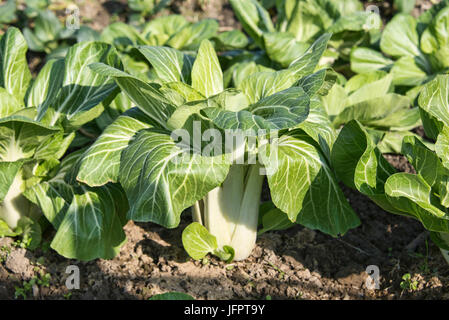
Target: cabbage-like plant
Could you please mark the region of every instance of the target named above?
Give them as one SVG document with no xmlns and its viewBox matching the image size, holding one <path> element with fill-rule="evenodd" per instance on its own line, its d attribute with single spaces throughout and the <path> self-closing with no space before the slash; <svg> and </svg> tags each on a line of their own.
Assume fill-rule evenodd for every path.
<svg viewBox="0 0 449 320">
<path fill-rule="evenodd" d="M 408 130 L 418 127 L 421 123 L 419 108 L 410 108 L 412 102 L 408 97 L 395 93 L 391 75 L 383 71 L 374 71 L 374 72 L 356 75 L 351 78 L 346 82 L 334 85 L 327 95 L 322 97 L 323 104 L 335 128 L 340 128 L 340 126 L 354 119 L 359 121 L 373 136 L 378 143 L 378 147 L 382 153 L 401 153 L 402 140 L 404 136 L 415 135 Z"/>
<path fill-rule="evenodd" d="M 422 85 L 432 79 L 438 74 L 447 72 L 449 65 L 448 53 L 449 45 L 446 32 L 449 27 L 449 1 L 445 0 L 423 13 L 419 18 L 403 13 L 395 15 L 392 20 L 388 23 L 383 31 L 380 42 L 381 53 L 375 48 L 360 47 L 353 50 L 351 54 L 351 69 L 357 73 L 364 73 L 379 70 L 389 71 L 393 77 L 393 83 L 398 86 L 405 86 L 408 90 L 413 89 L 409 94 L 416 98 Z"/>
<path fill-rule="evenodd" d="M 128 3 L 129 8 L 134 12 L 130 15 L 129 20 L 133 23 L 140 23 L 145 20 L 146 17 L 156 14 L 170 4 L 171 0 L 129 0 Z"/>
<path fill-rule="evenodd" d="M 50 10 L 36 10 L 35 14 L 30 21 L 25 21 L 27 26 L 23 28 L 23 35 L 27 42 L 29 49 L 36 52 L 43 52 L 47 55 L 46 59 L 64 57 L 70 46 L 77 42 L 95 40 L 98 36 L 96 31 L 86 26 L 82 26 L 78 28 L 66 28 L 63 23 L 59 21 L 58 17 Z"/>
<path fill-rule="evenodd" d="M 362 192 L 387 211 L 419 220 L 427 230 L 431 231 L 431 237 L 441 249 L 448 263 L 449 237 L 449 203 L 448 199 L 449 181 L 449 164 L 448 160 L 449 148 L 449 102 L 448 98 L 449 88 L 449 76 L 440 75 L 425 85 L 419 97 L 419 107 L 430 114 L 435 120 L 432 124 L 434 132 L 438 132 L 436 143 L 431 149 L 414 136 L 406 136 L 403 141 L 402 152 L 413 166 L 417 174 L 405 173 L 397 173 L 383 157 L 368 133 L 357 121 L 351 121 L 342 129 L 332 151 L 332 162 L 335 166 L 338 176 L 346 184 Z"/>
<path fill-rule="evenodd" d="M 127 217 L 132 220 L 157 223 L 168 228 L 179 226 L 181 213 L 192 205 L 194 222 L 183 231 L 183 245 L 192 258 L 199 259 L 211 252 L 224 259 L 245 259 L 251 252 L 256 240 L 262 184 L 266 173 L 274 205 L 285 213 L 289 220 L 337 236 L 358 225 L 359 221 L 340 189 L 329 164 L 330 151 L 335 135 L 323 110 L 318 95 L 327 92 L 326 70 L 314 71 L 329 39 L 327 34 L 320 38 L 286 70 L 254 73 L 245 78 L 237 88 L 224 89 L 222 70 L 213 46 L 207 39 L 202 42 L 195 60 L 179 51 L 166 47 L 141 46 L 137 49 L 148 59 L 158 77 L 158 83 L 149 83 L 105 64 L 94 63 L 91 68 L 99 74 L 114 77 L 119 86 L 138 107 L 129 110 L 112 123 L 78 161 L 72 177 L 91 186 L 101 186 L 111 182 L 119 182 L 125 191 L 130 205 Z M 228 147 L 222 137 L 232 134 L 237 141 Z M 238 140 L 243 136 L 249 139 Z"/>
<path fill-rule="evenodd" d="M 379 33 L 381 22 L 377 14 L 365 11 L 361 2 L 357 0 L 346 1 L 332 0 L 298 0 L 276 1 L 276 6 L 277 15 L 275 25 L 272 21 L 269 12 L 265 10 L 257 0 L 231 0 L 231 4 L 237 17 L 246 33 L 251 37 L 258 47 L 265 51 L 269 58 L 283 67 L 286 67 L 306 51 L 311 43 L 324 33 L 333 33 L 330 43 L 330 48 L 325 55 L 328 61 L 333 61 L 341 57 L 348 61 L 350 51 L 353 46 L 368 45 L 371 41 L 376 39 L 375 35 Z"/>
<path fill-rule="evenodd" d="M 121 193 L 116 186 L 106 186 L 99 188 L 91 188 L 78 184 L 68 185 L 63 178 L 79 152 L 64 157 L 75 136 L 75 131 L 82 125 L 97 117 L 103 109 L 101 102 L 113 92 L 116 86 L 112 79 L 106 76 L 96 74 L 87 67 L 90 63 L 103 62 L 121 68 L 121 62 L 113 47 L 102 42 L 83 42 L 70 48 L 65 59 L 49 60 L 33 80 L 26 59 L 27 45 L 19 29 L 9 28 L 0 41 L 0 232 L 0 236 L 13 236 L 30 229 L 33 224 L 34 236 L 38 238 L 39 228 L 36 222 L 41 213 L 58 230 L 50 246 L 66 257 L 86 260 L 99 257 L 112 258 L 125 237 L 122 227 L 125 221 L 122 216 L 127 211 L 126 198 L 121 198 Z"/>
<path fill-rule="evenodd" d="M 156 18 L 145 24 L 139 29 L 131 25 L 120 22 L 111 24 L 105 28 L 101 34 L 100 40 L 116 46 L 127 71 L 131 74 L 138 77 L 144 81 L 148 81 L 157 82 L 159 78 L 150 67 L 147 60 L 135 47 L 144 45 L 151 46 L 165 46 L 170 47 L 187 52 L 195 52 L 198 48 L 201 41 L 205 39 L 210 39 L 215 43 L 215 47 L 219 50 L 228 50 L 244 48 L 248 43 L 248 39 L 241 31 L 237 30 L 227 31 L 219 33 L 217 21 L 210 19 L 206 19 L 193 23 L 188 22 L 182 15 L 170 15 Z M 122 113 L 133 106 L 132 102 L 122 91 L 107 107 L 104 114 L 96 120 L 98 126 L 103 129 L 108 125 Z"/>
</svg>

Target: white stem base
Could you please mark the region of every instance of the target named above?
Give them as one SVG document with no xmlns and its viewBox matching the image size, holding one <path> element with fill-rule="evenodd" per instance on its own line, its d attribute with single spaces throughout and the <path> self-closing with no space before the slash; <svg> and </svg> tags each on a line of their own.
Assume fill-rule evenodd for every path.
<svg viewBox="0 0 449 320">
<path fill-rule="evenodd" d="M 208 230 L 213 235 L 217 238 L 218 247 L 221 248 L 225 245 L 231 246 L 235 252 L 234 260 L 244 260 L 250 255 L 256 243 L 260 198 L 264 176 L 259 173 L 259 166 L 255 165 L 248 166 L 240 165 L 233 165 L 230 169 L 228 176 L 221 186 L 210 191 L 208 195 L 194 206 L 194 220 L 203 224 Z"/>
<path fill-rule="evenodd" d="M 29 214 L 30 208 L 31 203 L 23 196 L 23 189 L 22 191 L 23 182 L 20 171 L 15 178 L 6 195 L 4 199 L 0 204 L 0 219 L 6 222 L 11 229 L 15 229 L 20 218 Z"/>
</svg>

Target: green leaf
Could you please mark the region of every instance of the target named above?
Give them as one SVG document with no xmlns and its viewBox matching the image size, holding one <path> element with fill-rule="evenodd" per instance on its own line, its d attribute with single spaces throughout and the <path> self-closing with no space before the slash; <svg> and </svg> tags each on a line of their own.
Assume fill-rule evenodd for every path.
<svg viewBox="0 0 449 320">
<path fill-rule="evenodd" d="M 131 109 L 120 117 L 104 130 L 101 136 L 97 139 L 93 145 L 88 148 L 80 158 L 77 164 L 78 170 L 76 179 L 91 186 L 99 186 L 107 184 L 109 182 L 118 182 L 118 178 L 120 165 L 120 160 L 122 152 L 127 147 L 134 136 L 138 131 L 149 127 L 148 120 L 138 109 Z"/>
<path fill-rule="evenodd" d="M 150 129 L 146 129 L 139 132 L 129 145 L 122 153 L 120 168 L 119 180 L 126 192 L 131 206 L 127 218 L 137 221 L 151 221 L 169 228 L 175 227 L 179 224 L 181 212 L 192 205 L 198 200 L 203 198 L 208 192 L 222 183 L 226 177 L 229 169 L 229 165 L 223 156 L 208 157 L 199 155 L 189 150 L 182 149 L 176 145 L 170 135 Z"/>
<path fill-rule="evenodd" d="M 449 7 L 447 7 L 438 12 L 438 13 L 423 33 L 421 39 L 421 48 L 425 54 L 434 54 L 438 60 L 439 64 L 445 67 L 449 67 L 449 60 L 448 56 L 449 50 L 449 41 L 447 36 L 449 32 Z"/>
<path fill-rule="evenodd" d="M 345 85 L 345 90 L 349 93 L 351 93 L 361 88 L 370 83 L 376 82 L 377 81 L 381 80 L 383 81 L 379 83 L 384 83 L 392 80 L 387 76 L 387 73 L 383 71 L 377 70 L 376 71 L 368 72 L 356 75 L 355 75 L 348 80 Z"/>
<path fill-rule="evenodd" d="M 309 113 L 306 120 L 297 127 L 303 130 L 313 139 L 320 145 L 321 149 L 328 159 L 330 159 L 330 151 L 337 136 L 337 134 L 330 121 L 328 116 L 325 111 L 323 105 L 320 101 L 312 97 L 310 105 Z"/>
<path fill-rule="evenodd" d="M 343 234 L 351 228 L 358 226 L 360 222 L 356 215 L 349 205 L 339 186 L 332 170 L 329 166 L 324 156 L 310 139 L 299 131 L 293 131 L 287 135 L 281 136 L 275 144 L 268 145 L 266 152 L 267 158 L 264 162 L 267 172 L 269 186 L 273 203 L 280 209 L 286 213 L 291 221 L 295 221 L 311 229 L 317 229 L 333 236 Z"/>
<path fill-rule="evenodd" d="M 324 52 L 331 37 L 331 33 L 325 33 L 317 39 L 307 51 L 301 56 L 297 59 L 292 62 L 289 68 L 294 74 L 298 79 L 306 75 L 313 73 L 319 62 Z"/>
<path fill-rule="evenodd" d="M 154 84 L 149 84 L 127 73 L 102 63 L 91 64 L 90 68 L 95 72 L 115 79 L 120 88 L 124 91 L 140 110 L 150 118 L 162 128 L 166 128 L 166 122 L 174 111 L 175 107 L 169 100 L 165 98 L 157 88 L 159 87 Z"/>
<path fill-rule="evenodd" d="M 208 254 L 214 252 L 218 247 L 216 238 L 214 235 L 210 234 L 208 230 L 198 222 L 193 222 L 186 227 L 183 231 L 182 236 L 182 241 L 184 248 L 187 252 L 189 256 L 196 260 L 199 260 L 203 258 Z"/>
<path fill-rule="evenodd" d="M 65 136 L 62 132 L 54 135 L 48 136 L 43 141 L 38 147 L 35 153 L 33 158 L 41 160 L 59 159 L 63 157 L 72 142 L 75 137 L 75 131 Z"/>
<path fill-rule="evenodd" d="M 372 99 L 382 97 L 387 94 L 390 90 L 392 83 L 392 77 L 389 75 L 376 81 L 367 83 L 355 91 L 351 93 L 348 98 L 347 105 L 351 105 L 355 104 Z"/>
<path fill-rule="evenodd" d="M 21 116 L 12 116 L 0 119 L 0 161 L 16 161 L 18 160 L 32 157 L 37 147 L 43 142 L 46 137 L 59 131 L 59 129 L 54 127 L 50 127 L 40 123 Z"/>
<path fill-rule="evenodd" d="M 205 100 L 206 98 L 200 93 L 187 84 L 180 82 L 172 82 L 168 83 L 165 83 L 160 89 L 164 96 L 174 104 L 178 107 L 177 109 L 178 111 L 179 107 L 187 103 L 195 101 Z"/>
<path fill-rule="evenodd" d="M 152 65 L 158 77 L 163 83 L 168 82 L 175 82 L 180 81 L 186 83 L 190 83 L 190 76 L 192 68 L 192 63 L 189 57 L 178 50 L 167 47 L 160 47 L 144 46 L 139 48 L 139 50 Z"/>
<path fill-rule="evenodd" d="M 175 34 L 165 43 L 169 46 L 179 50 L 197 50 L 203 40 L 209 39 L 216 35 L 218 31 L 219 26 L 217 21 L 212 19 L 204 19 L 194 24 L 190 24 L 185 26 Z"/>
<path fill-rule="evenodd" d="M 32 250 L 36 249 L 39 245 L 41 241 L 42 236 L 42 232 L 39 223 L 27 217 L 22 217 L 18 222 L 17 226 L 16 231 L 20 233 L 22 240 L 27 245 L 27 249 Z"/>
<path fill-rule="evenodd" d="M 234 89 L 227 89 L 217 95 L 216 95 L 209 98 L 208 101 L 215 102 L 222 108 L 226 110 L 234 111 L 236 112 L 246 108 L 249 106 L 248 98 L 245 94 L 238 90 Z"/>
<path fill-rule="evenodd" d="M 28 46 L 31 51 L 41 52 L 45 52 L 46 48 L 44 42 L 43 42 L 38 38 L 37 37 L 33 31 L 26 27 L 21 31 L 23 31 L 23 35 L 26 41 Z"/>
<path fill-rule="evenodd" d="M 449 172 L 442 164 L 437 154 L 429 149 L 418 139 L 413 136 L 408 136 L 404 138 L 403 143 L 402 152 L 413 166 L 418 174 L 432 187 L 439 189 L 442 176 L 449 176 Z"/>
<path fill-rule="evenodd" d="M 397 14 L 386 26 L 383 32 L 380 44 L 380 46 L 383 52 L 394 57 L 411 56 L 418 56 L 422 54 L 419 48 L 419 38 L 417 30 L 417 21 L 412 16 L 405 14 Z"/>
<path fill-rule="evenodd" d="M 402 12 L 403 13 L 409 13 L 413 10 L 414 6 L 415 8 L 416 0 L 394 0 L 394 5 L 398 11 Z"/>
<path fill-rule="evenodd" d="M 103 62 L 119 68 L 122 67 L 120 59 L 118 55 L 113 47 L 104 43 L 98 42 L 85 42 L 77 44 L 70 48 L 65 59 L 64 78 L 62 82 L 62 87 L 56 98 L 50 104 L 47 110 L 39 110 L 38 119 L 45 119 L 44 121 L 53 125 L 62 120 L 65 126 L 69 128 L 76 128 L 88 122 L 100 114 L 103 110 L 100 104 L 116 87 L 112 78 L 106 75 L 100 75 L 91 70 L 88 66 L 93 63 Z"/>
<path fill-rule="evenodd" d="M 338 115 L 334 121 L 335 127 L 354 119 L 359 121 L 363 124 L 367 126 L 384 128 L 397 127 L 401 126 L 401 125 L 414 127 L 418 125 L 419 117 L 418 109 L 409 109 L 410 101 L 407 97 L 391 93 L 381 97 L 374 98 L 356 103 L 348 106 Z"/>
<path fill-rule="evenodd" d="M 101 35 L 101 41 L 111 44 L 120 49 L 125 49 L 132 46 L 147 45 L 147 40 L 144 39 L 135 28 L 125 23 L 121 22 L 117 22 L 109 25 L 104 29 Z"/>
<path fill-rule="evenodd" d="M 90 41 L 100 41 L 101 36 L 99 32 L 95 30 L 88 26 L 83 25 L 77 30 L 76 34 L 76 38 L 77 42 Z"/>
<path fill-rule="evenodd" d="M 19 233 L 12 230 L 10 228 L 6 222 L 0 219 L 0 237 L 14 237 L 19 235 Z"/>
<path fill-rule="evenodd" d="M 297 40 L 304 41 L 309 41 L 318 36 L 318 34 L 332 25 L 333 19 L 327 11 L 326 8 L 316 1 L 288 1 L 282 11 L 285 10 L 287 21 L 285 21 L 285 28 L 282 24 L 282 29 L 294 35 Z M 335 12 L 334 11 L 331 15 L 335 14 L 335 19 L 339 13 Z M 332 9 L 337 9 L 332 6 Z"/>
<path fill-rule="evenodd" d="M 234 12 L 241 24 L 243 28 L 246 32 L 257 44 L 263 48 L 263 42 L 262 37 L 263 33 L 268 32 L 274 32 L 275 30 L 270 17 L 267 11 L 255 0 L 231 0 L 230 2 Z"/>
<path fill-rule="evenodd" d="M 250 103 L 255 103 L 260 100 L 264 98 L 280 92 L 287 89 L 291 87 L 295 84 L 296 80 L 292 75 L 292 73 L 288 70 L 283 70 L 274 72 L 269 71 L 261 72 L 254 73 L 250 75 L 242 80 L 237 88 L 245 93 L 248 97 Z"/>
<path fill-rule="evenodd" d="M 326 31 L 335 34 L 351 31 L 353 32 L 369 30 L 370 26 L 367 26 L 368 22 L 374 29 L 374 26 L 381 26 L 381 22 L 380 15 L 376 14 L 372 12 L 359 11 L 350 14 L 342 16 L 331 26 Z"/>
<path fill-rule="evenodd" d="M 122 227 L 126 222 L 125 216 L 128 209 L 128 203 L 123 191 L 119 186 L 109 185 L 97 188 L 92 188 L 82 185 L 70 185 L 65 182 L 64 178 L 81 152 L 76 152 L 65 158 L 57 175 L 48 181 L 44 181 L 26 190 L 25 194 L 28 199 L 39 206 L 47 219 L 51 222 L 56 230 L 56 234 L 51 243 L 51 247 L 64 257 L 72 259 L 85 260 L 90 260 L 98 258 L 111 259 L 117 255 L 121 245 L 125 242 L 126 238 Z"/>
<path fill-rule="evenodd" d="M 431 232 L 430 235 L 431 240 L 440 248 L 444 250 L 449 250 L 449 235 L 446 233 Z"/>
<path fill-rule="evenodd" d="M 248 44 L 248 40 L 244 33 L 243 33 L 239 30 L 233 30 L 229 31 L 226 31 L 221 33 L 217 35 L 214 39 L 217 43 L 218 49 L 216 50 L 220 51 L 223 51 L 237 49 L 241 49 L 245 48 Z"/>
<path fill-rule="evenodd" d="M 232 81 L 233 87 L 239 88 L 243 80 L 248 77 L 256 73 L 261 72 L 274 72 L 274 70 L 255 63 L 253 60 L 249 62 L 243 62 L 237 63 L 232 66 L 225 71 L 224 75 L 225 79 L 227 78 Z M 230 82 L 227 87 L 231 86 Z"/>
<path fill-rule="evenodd" d="M 155 18 L 145 25 L 142 34 L 152 45 L 164 45 L 168 39 L 190 23 L 183 16 L 179 15 L 169 15 Z"/>
<path fill-rule="evenodd" d="M 347 185 L 355 189 L 358 189 L 365 184 L 365 188 L 362 192 L 367 195 L 375 193 L 379 194 L 383 192 L 383 185 L 387 178 L 396 171 L 394 170 L 376 149 L 376 146 L 369 134 L 357 121 L 353 120 L 346 124 L 339 134 L 332 150 L 332 164 L 339 178 Z"/>
<path fill-rule="evenodd" d="M 65 215 L 57 229 L 57 232 L 51 244 L 52 248 L 64 257 L 73 259 L 84 260 L 90 260 L 98 258 L 111 259 L 117 255 L 126 238 L 122 228 L 125 223 L 124 216 L 127 210 L 127 204 L 122 191 L 117 187 L 111 186 L 92 189 L 81 186 L 80 193 L 75 192 L 72 201 L 69 206 Z"/>
<path fill-rule="evenodd" d="M 206 121 L 211 122 L 206 119 L 201 119 L 200 115 L 200 111 L 206 108 L 209 108 L 213 101 L 209 100 L 208 101 L 204 100 L 205 101 L 198 101 L 190 102 L 180 106 L 176 110 L 172 115 L 167 122 L 167 125 L 170 130 L 183 129 L 188 130 L 189 134 L 193 135 L 193 121 L 202 121 L 201 125 L 205 124 Z M 210 128 L 210 125 L 206 125 L 206 127 Z"/>
<path fill-rule="evenodd" d="M 225 129 L 258 130 L 258 129 L 275 130 L 285 129 L 295 127 L 306 119 L 309 112 L 309 108 L 310 98 L 301 87 L 293 87 L 274 94 L 265 98 L 243 110 L 235 112 L 218 108 L 206 108 L 201 111 L 220 128 Z"/>
<path fill-rule="evenodd" d="M 278 208 L 274 208 L 266 212 L 262 217 L 262 229 L 258 230 L 258 235 L 262 234 L 269 231 L 280 230 L 285 230 L 295 225 L 289 219 L 287 215 Z"/>
<path fill-rule="evenodd" d="M 449 85 L 449 76 L 445 75 L 438 75 L 435 79 L 425 85 L 422 90 L 419 97 L 418 101 L 420 108 L 434 117 L 439 121 L 443 122 L 445 126 L 449 126 L 449 103 L 448 99 Z"/>
<path fill-rule="evenodd" d="M 10 27 L 5 34 L 1 37 L 0 44 L 0 87 L 4 88 L 20 102 L 22 102 L 32 78 L 31 73 L 28 67 L 28 63 L 26 59 L 26 53 L 28 48 L 25 40 L 20 32 L 18 28 Z"/>
<path fill-rule="evenodd" d="M 36 36 L 41 42 L 46 43 L 52 41 L 57 40 L 59 34 L 62 30 L 62 26 L 60 22 L 56 16 L 53 12 L 49 10 L 40 11 L 35 21 L 34 32 Z"/>
<path fill-rule="evenodd" d="M 393 61 L 384 56 L 380 52 L 367 48 L 354 48 L 351 52 L 350 60 L 351 64 L 351 69 L 353 72 L 360 73 L 372 72 L 378 70 L 389 70 L 393 63 Z"/>
<path fill-rule="evenodd" d="M 16 19 L 17 19 L 16 12 L 16 5 L 15 0 L 7 0 L 6 2 L 0 5 L 0 23 L 4 24 L 8 24 L 12 22 Z"/>
<path fill-rule="evenodd" d="M 223 91 L 223 75 L 219 61 L 215 51 L 210 41 L 204 39 L 201 43 L 197 56 L 192 69 L 192 87 L 198 91 L 206 97 L 210 97 Z"/>
<path fill-rule="evenodd" d="M 343 111 L 346 106 L 347 93 L 345 89 L 340 84 L 335 84 L 326 96 L 322 96 L 321 99 L 324 108 L 329 117 L 332 119 Z"/>
<path fill-rule="evenodd" d="M 449 216 L 444 208 L 440 205 L 438 200 L 432 192 L 431 188 L 421 176 L 407 173 L 398 173 L 389 177 L 385 185 L 385 191 L 394 207 L 402 212 L 411 216 L 422 222 L 425 228 L 431 231 L 444 232 L 448 232 L 449 228 Z"/>
<path fill-rule="evenodd" d="M 278 63 L 283 67 L 287 67 L 295 60 L 299 57 L 303 55 L 309 47 L 309 44 L 302 42 L 297 41 L 295 37 L 289 33 L 281 32 L 275 32 L 273 33 L 267 33 L 263 34 L 263 39 L 267 54 L 270 59 Z"/>
<path fill-rule="evenodd" d="M 376 147 L 371 137 L 361 125 L 356 121 L 349 121 L 341 131 L 333 147 L 331 157 L 331 162 L 339 179 L 340 179 L 348 186 L 357 190 L 366 195 L 383 209 L 393 213 L 398 213 L 391 205 L 384 192 L 384 184 L 388 177 L 395 173 L 395 169 L 384 159 L 382 155 Z"/>
<path fill-rule="evenodd" d="M 193 297 L 185 293 L 177 292 L 166 292 L 168 293 L 158 294 L 153 296 L 148 300 L 195 300 Z"/>
<path fill-rule="evenodd" d="M 7 117 L 23 109 L 23 102 L 19 101 L 5 89 L 1 87 L 0 88 L 0 102 L 1 100 L 0 118 L 2 118 Z"/>
<path fill-rule="evenodd" d="M 62 85 L 64 77 L 64 59 L 51 59 L 43 67 L 34 81 L 29 91 L 27 99 L 27 107 L 33 107 L 37 108 L 38 112 L 42 114 L 46 112 L 50 104 L 56 97 Z"/>
<path fill-rule="evenodd" d="M 221 248 L 223 249 L 218 249 L 213 252 L 214 256 L 215 255 L 227 263 L 231 263 L 234 259 L 235 255 L 235 251 L 231 246 L 225 245 Z"/>
<path fill-rule="evenodd" d="M 435 151 L 438 156 L 441 160 L 443 165 L 447 168 L 449 169 L 449 159 L 447 156 L 449 153 L 449 127 L 444 126 L 441 132 L 438 136 L 437 140 L 435 144 Z"/>
<path fill-rule="evenodd" d="M 2 202 L 8 192 L 10 187 L 23 164 L 23 162 L 21 161 L 15 161 L 13 162 L 0 162 L 0 202 Z"/>
<path fill-rule="evenodd" d="M 390 71 L 393 78 L 393 83 L 396 85 L 412 86 L 416 86 L 421 84 L 427 80 L 427 74 L 425 70 L 418 64 L 418 59 L 415 57 L 406 56 L 397 60 L 394 64 Z"/>
<path fill-rule="evenodd" d="M 382 132 L 382 137 L 378 144 L 377 143 L 377 147 L 382 154 L 393 153 L 398 154 L 402 154 L 402 143 L 405 137 L 409 136 L 413 136 L 421 140 L 423 139 L 410 131 L 388 131 L 386 132 Z"/>
<path fill-rule="evenodd" d="M 311 97 L 317 94 L 320 95 L 327 95 L 329 90 L 331 89 L 336 80 L 336 76 L 331 72 L 326 69 L 322 69 L 314 73 L 304 77 L 299 80 L 298 85 L 302 87 L 310 97 Z"/>
</svg>

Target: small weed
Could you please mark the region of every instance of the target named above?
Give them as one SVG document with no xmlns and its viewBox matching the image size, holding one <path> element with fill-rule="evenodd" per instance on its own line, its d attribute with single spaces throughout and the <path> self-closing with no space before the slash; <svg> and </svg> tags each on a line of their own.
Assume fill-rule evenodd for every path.
<svg viewBox="0 0 449 320">
<path fill-rule="evenodd" d="M 0 263 L 1 263 L 5 262 L 7 258 L 10 253 L 10 248 L 6 246 L 2 246 L 1 248 L 0 246 Z"/>
<path fill-rule="evenodd" d="M 28 237 L 25 239 L 19 239 L 14 242 L 13 245 L 14 246 L 18 248 L 22 248 L 24 249 L 28 248 L 31 243 L 32 239 L 33 238 Z"/>
<path fill-rule="evenodd" d="M 33 286 L 35 285 L 43 287 L 49 287 L 51 278 L 50 274 L 46 274 L 42 272 L 41 271 L 40 276 L 36 276 L 31 279 L 32 280 L 27 281 L 23 281 L 22 286 L 23 287 L 15 287 L 15 297 L 17 300 L 20 296 L 21 297 L 25 300 L 26 300 L 29 294 L 32 293 Z"/>
<path fill-rule="evenodd" d="M 412 282 L 410 273 L 409 273 L 402 275 L 402 280 L 400 284 L 401 289 L 406 290 L 416 291 L 418 288 L 418 281 L 414 280 Z"/>
<path fill-rule="evenodd" d="M 72 294 L 73 293 L 69 292 L 63 295 L 64 299 L 69 300 L 71 299 L 72 295 Z"/>
<path fill-rule="evenodd" d="M 284 272 L 272 263 L 270 262 L 267 263 L 272 267 L 272 268 L 278 272 L 279 272 L 279 278 L 280 280 L 284 279 L 285 273 L 286 272 Z"/>
</svg>

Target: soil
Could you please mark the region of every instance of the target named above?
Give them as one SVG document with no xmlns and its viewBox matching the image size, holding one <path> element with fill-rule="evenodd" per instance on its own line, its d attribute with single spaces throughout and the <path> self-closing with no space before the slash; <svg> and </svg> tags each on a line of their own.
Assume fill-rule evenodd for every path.
<svg viewBox="0 0 449 320">
<path fill-rule="evenodd" d="M 173 291 L 185 292 L 198 299 L 434 299 L 449 299 L 449 269 L 438 249 L 430 240 L 422 225 L 416 221 L 385 212 L 363 195 L 344 187 L 344 192 L 350 203 L 361 219 L 361 225 L 340 238 L 333 238 L 320 232 L 307 229 L 299 225 L 282 232 L 268 232 L 260 236 L 251 256 L 247 260 L 228 264 L 213 257 L 200 261 L 191 260 L 183 249 L 181 241 L 182 229 L 191 221 L 188 213 L 184 213 L 180 227 L 168 230 L 154 224 L 129 222 L 125 227 L 128 240 L 117 257 L 111 260 L 98 260 L 87 262 L 65 259 L 47 247 L 54 232 L 48 231 L 41 247 L 33 251 L 22 249 L 9 238 L 0 238 L 0 299 L 14 299 L 16 294 L 23 292 L 27 299 L 147 299 L 155 294 Z M 193 21 L 206 17 L 217 18 L 224 31 L 228 27 L 240 27 L 228 5 L 216 0 L 205 1 L 203 6 L 198 6 L 196 1 L 175 0 L 169 9 L 173 12 L 183 14 Z M 99 31 L 124 10 L 119 1 L 96 1 L 86 0 L 80 10 L 84 20 Z M 71 290 L 66 287 L 67 269 L 71 264 L 80 268 L 80 288 Z M 366 268 L 373 265 L 379 267 L 380 289 L 370 289 L 365 285 L 368 278 Z M 403 156 L 385 155 L 386 159 L 400 171 L 413 172 L 413 168 Z M 49 282 L 34 285 L 29 290 L 21 291 L 33 277 L 43 278 L 44 273 L 50 276 Z M 428 1 L 418 1 L 418 10 Z M 406 274 L 410 274 L 410 282 L 401 278 Z M 266 201 L 270 196 L 266 189 L 263 195 Z"/>
</svg>

